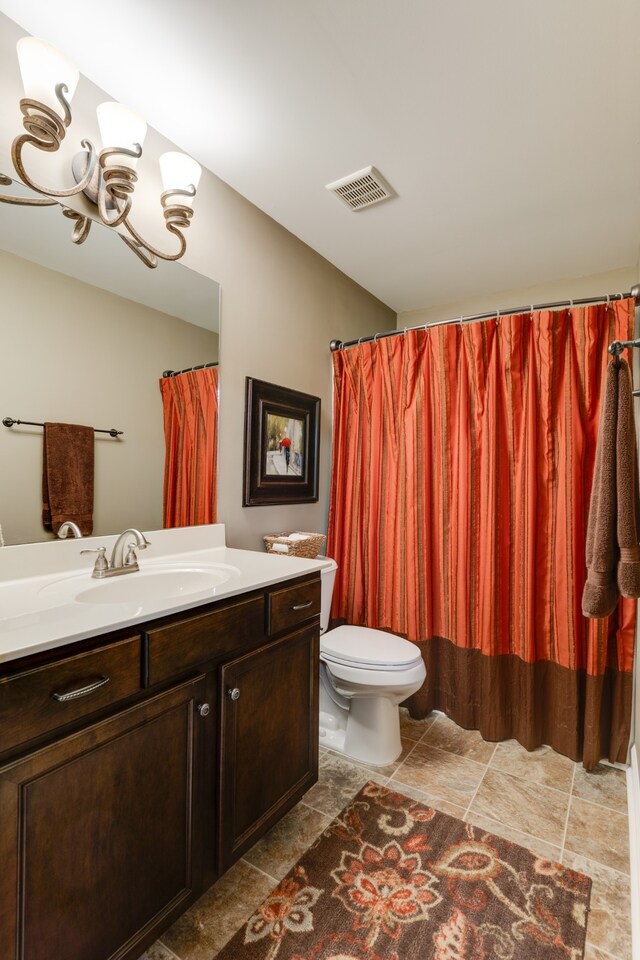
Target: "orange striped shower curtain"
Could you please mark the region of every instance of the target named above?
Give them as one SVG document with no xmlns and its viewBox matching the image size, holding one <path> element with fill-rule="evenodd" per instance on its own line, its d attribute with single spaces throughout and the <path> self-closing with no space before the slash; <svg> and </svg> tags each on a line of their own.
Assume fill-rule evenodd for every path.
<svg viewBox="0 0 640 960">
<path fill-rule="evenodd" d="M 407 703 L 415 717 L 440 708 L 463 727 L 479 729 L 487 740 L 515 738 L 529 750 L 544 743 L 592 768 L 603 755 L 624 762 L 629 738 L 636 600 L 623 600 L 609 620 L 589 621 L 580 612 L 585 573 L 585 539 L 602 386 L 610 341 L 633 336 L 633 300 L 606 304 L 514 316 L 463 325 L 455 324 L 384 338 L 334 353 L 334 429 L 332 483 L 327 553 L 339 562 L 332 614 L 335 621 L 388 629 L 420 645 L 427 667 L 426 685 Z"/>
<path fill-rule="evenodd" d="M 163 520 L 165 528 L 215 523 L 217 514 L 218 401 L 218 367 L 211 367 L 182 373 L 159 381 L 163 405 L 166 452 L 164 477 Z"/>
</svg>

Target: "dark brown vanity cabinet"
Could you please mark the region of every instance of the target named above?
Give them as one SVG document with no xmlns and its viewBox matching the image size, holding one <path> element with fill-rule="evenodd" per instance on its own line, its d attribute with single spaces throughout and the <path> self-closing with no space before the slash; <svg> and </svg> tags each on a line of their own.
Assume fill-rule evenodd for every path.
<svg viewBox="0 0 640 960">
<path fill-rule="evenodd" d="M 0 960 L 97 960 L 129 956 L 134 944 L 143 944 L 146 932 L 167 926 L 192 900 L 201 880 L 196 839 L 200 834 L 200 748 L 205 720 L 196 711 L 204 693 L 204 677 L 196 677 L 0 768 Z"/>
<path fill-rule="evenodd" d="M 300 799 L 317 778 L 318 718 L 319 577 L 315 575 L 264 591 L 257 591 L 105 637 L 66 647 L 0 668 L 0 960 L 135 960 L 225 869 Z"/>
<path fill-rule="evenodd" d="M 220 697 L 222 708 L 221 744 L 220 836 L 219 843 L 222 870 L 226 869 L 240 856 L 310 788 L 317 778 L 318 750 L 318 663 L 319 631 L 315 625 L 300 629 L 222 666 Z"/>
</svg>

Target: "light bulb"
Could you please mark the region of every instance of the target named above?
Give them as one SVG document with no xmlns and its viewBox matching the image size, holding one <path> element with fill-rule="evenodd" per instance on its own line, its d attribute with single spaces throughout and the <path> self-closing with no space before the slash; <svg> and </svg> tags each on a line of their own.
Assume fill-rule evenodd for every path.
<svg viewBox="0 0 640 960">
<path fill-rule="evenodd" d="M 201 176 L 201 167 L 195 160 L 183 153 L 172 151 L 160 155 L 159 162 L 164 190 L 186 189 L 192 185 L 196 190 Z M 178 196 L 174 202 L 193 207 L 193 197 L 187 196 Z"/>
<path fill-rule="evenodd" d="M 116 102 L 104 102 L 97 107 L 97 117 L 102 143 L 102 149 L 107 149 L 121 147 L 133 150 L 135 144 L 142 146 L 146 133 L 147 125 L 144 119 L 128 107 Z M 137 158 L 131 157 L 124 154 L 115 154 L 108 158 L 107 166 L 119 164 L 134 170 L 137 164 Z"/>
<path fill-rule="evenodd" d="M 53 109 L 58 116 L 63 116 L 63 110 L 54 90 L 57 84 L 63 84 L 68 88 L 64 95 L 68 102 L 72 100 L 79 78 L 79 71 L 68 58 L 48 42 L 32 37 L 23 37 L 17 43 L 17 54 L 26 98 L 38 101 Z"/>
</svg>

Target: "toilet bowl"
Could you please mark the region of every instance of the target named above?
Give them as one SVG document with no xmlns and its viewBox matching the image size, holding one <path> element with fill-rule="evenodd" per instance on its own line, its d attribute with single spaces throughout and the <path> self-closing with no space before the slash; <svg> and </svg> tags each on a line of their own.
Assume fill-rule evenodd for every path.
<svg viewBox="0 0 640 960">
<path fill-rule="evenodd" d="M 332 595 L 337 567 L 335 561 L 327 559 L 321 571 L 320 714 L 320 744 L 363 762 L 383 766 L 393 762 L 401 754 L 399 704 L 419 689 L 426 676 L 425 666 L 417 647 L 408 641 L 384 631 L 359 626 L 341 626 L 328 631 Z"/>
</svg>

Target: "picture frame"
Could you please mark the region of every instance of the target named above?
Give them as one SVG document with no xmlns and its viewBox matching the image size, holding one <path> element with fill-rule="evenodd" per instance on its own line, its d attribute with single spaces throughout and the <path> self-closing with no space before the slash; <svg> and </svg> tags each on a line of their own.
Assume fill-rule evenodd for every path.
<svg viewBox="0 0 640 960">
<path fill-rule="evenodd" d="M 246 377 L 243 506 L 252 506 L 316 502 L 318 498 L 320 420 L 320 398 L 250 377 Z"/>
</svg>

